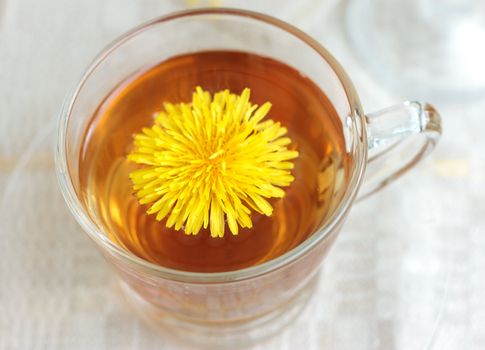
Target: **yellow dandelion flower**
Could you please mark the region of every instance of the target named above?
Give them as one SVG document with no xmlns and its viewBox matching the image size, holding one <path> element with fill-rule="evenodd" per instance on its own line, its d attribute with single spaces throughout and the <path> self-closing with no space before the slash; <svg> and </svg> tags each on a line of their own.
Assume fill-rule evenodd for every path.
<svg viewBox="0 0 485 350">
<path fill-rule="evenodd" d="M 291 160 L 298 156 L 298 152 L 287 148 L 291 141 L 286 135 L 287 129 L 272 120 L 263 120 L 272 106 L 268 101 L 259 107 L 249 101 L 251 91 L 246 88 L 241 95 L 235 95 L 226 90 L 218 92 L 213 96 L 198 86 L 190 103 L 164 104 L 164 110 L 158 114 L 152 127 L 143 129 L 141 133 L 135 135 L 133 152 L 128 155 L 128 159 L 144 167 L 129 174 L 140 204 L 151 204 L 146 213 L 155 215 L 158 221 L 166 218 L 166 226 L 184 230 L 186 234 L 197 234 L 201 229 L 210 226 L 211 237 L 224 237 L 225 219 L 232 234 L 237 235 L 239 227 L 252 228 L 251 210 L 270 216 L 274 210 L 266 198 L 282 198 L 286 194 L 281 187 L 289 186 L 294 179 L 290 172 L 293 167 Z"/>
</svg>

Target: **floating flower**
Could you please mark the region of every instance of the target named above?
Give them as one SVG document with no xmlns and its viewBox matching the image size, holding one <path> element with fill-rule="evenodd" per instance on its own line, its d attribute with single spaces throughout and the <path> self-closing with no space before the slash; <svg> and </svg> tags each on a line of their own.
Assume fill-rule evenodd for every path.
<svg viewBox="0 0 485 350">
<path fill-rule="evenodd" d="M 164 110 L 158 114 L 152 127 L 143 129 L 141 133 L 135 135 L 133 151 L 127 159 L 144 166 L 130 174 L 138 200 L 142 204 L 151 204 L 146 213 L 156 215 L 157 221 L 166 218 L 166 227 L 184 230 L 186 234 L 197 234 L 201 229 L 210 226 L 211 237 L 224 237 L 225 219 L 232 234 L 237 235 L 239 227 L 252 228 L 251 210 L 270 216 L 274 211 L 267 198 L 284 198 L 285 192 L 281 187 L 289 186 L 294 179 L 290 172 L 293 167 L 291 160 L 298 156 L 298 152 L 287 148 L 291 141 L 286 135 L 287 129 L 270 119 L 264 120 L 271 107 L 269 101 L 259 107 L 249 101 L 251 91 L 245 88 L 241 95 L 232 94 L 227 90 L 217 92 L 214 96 L 197 86 L 191 103 L 165 104 Z"/>
</svg>

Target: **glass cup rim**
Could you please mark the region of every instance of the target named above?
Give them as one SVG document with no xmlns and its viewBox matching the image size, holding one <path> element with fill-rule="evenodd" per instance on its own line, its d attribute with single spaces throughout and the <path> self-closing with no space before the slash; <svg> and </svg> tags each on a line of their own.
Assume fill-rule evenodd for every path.
<svg viewBox="0 0 485 350">
<path fill-rule="evenodd" d="M 94 59 L 85 71 L 72 93 L 68 94 L 63 104 L 59 115 L 57 129 L 57 140 L 55 148 L 55 161 L 57 177 L 62 194 L 72 214 L 83 229 L 93 241 L 111 253 L 140 267 L 147 273 L 171 280 L 190 283 L 225 283 L 243 280 L 267 274 L 291 263 L 310 251 L 329 235 L 340 223 L 344 218 L 355 198 L 362 181 L 367 155 L 367 140 L 364 126 L 364 116 L 358 95 L 351 81 L 337 60 L 321 45 L 307 34 L 295 27 L 283 21 L 265 14 L 246 10 L 225 8 L 203 8 L 181 11 L 158 17 L 136 27 L 123 34 L 107 45 Z M 296 37 L 317 52 L 330 66 L 337 76 L 345 92 L 351 111 L 352 127 L 357 146 L 355 161 L 355 169 L 352 173 L 346 190 L 333 215 L 309 237 L 297 246 L 272 260 L 253 266 L 241 269 L 223 272 L 196 272 L 173 269 L 152 263 L 126 250 L 112 242 L 93 221 L 86 212 L 73 186 L 67 162 L 66 145 L 66 135 L 73 107 L 86 81 L 106 57 L 118 47 L 128 40 L 158 24 L 183 18 L 203 16 L 216 15 L 241 17 L 263 22 Z"/>
</svg>

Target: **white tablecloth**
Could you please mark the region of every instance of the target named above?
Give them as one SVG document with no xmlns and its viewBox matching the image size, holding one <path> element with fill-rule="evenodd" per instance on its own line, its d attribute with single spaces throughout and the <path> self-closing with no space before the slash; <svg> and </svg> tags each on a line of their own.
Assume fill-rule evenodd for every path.
<svg viewBox="0 0 485 350">
<path fill-rule="evenodd" d="M 92 58 L 106 43 L 131 27 L 155 16 L 186 7 L 186 1 L 134 0 L 0 0 L 0 349 L 182 349 L 186 348 L 159 335 L 140 320 L 125 303 L 112 273 L 69 213 L 57 188 L 52 157 L 55 120 L 63 98 Z M 484 100 L 460 104 L 436 103 L 444 119 L 444 137 L 431 158 L 393 185 L 354 207 L 342 232 L 325 263 L 315 297 L 300 318 L 280 335 L 254 349 L 485 349 L 485 147 Z M 371 111 L 402 101 L 404 97 L 389 92 L 362 67 L 349 49 L 343 29 L 342 10 L 346 4 L 339 1 L 235 1 L 226 0 L 224 5 L 250 8 L 274 15 L 295 24 L 319 40 L 334 53 L 348 71 L 359 91 L 366 110 Z"/>
</svg>

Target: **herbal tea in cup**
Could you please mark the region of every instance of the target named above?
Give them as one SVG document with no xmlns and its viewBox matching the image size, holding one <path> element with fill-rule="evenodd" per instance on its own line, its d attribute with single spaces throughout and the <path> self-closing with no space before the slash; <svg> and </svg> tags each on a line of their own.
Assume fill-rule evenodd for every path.
<svg viewBox="0 0 485 350">
<path fill-rule="evenodd" d="M 337 114 L 325 94 L 308 78 L 284 63 L 264 56 L 239 51 L 203 51 L 172 58 L 129 77 L 102 100 L 86 129 L 81 149 L 79 166 L 81 197 L 88 212 L 99 219 L 104 231 L 113 242 L 143 259 L 173 269 L 198 272 L 224 272 L 253 266 L 273 259 L 291 250 L 311 235 L 337 205 L 345 189 L 351 158 L 345 151 L 345 143 Z M 288 171 L 294 178 L 290 184 L 280 188 L 285 194 L 280 198 L 266 198 L 260 187 L 271 185 L 271 177 L 279 180 L 274 168 L 261 173 L 264 182 L 255 184 L 255 194 L 239 194 L 243 203 L 246 195 L 264 198 L 273 209 L 269 216 L 255 209 L 250 212 L 251 227 L 244 227 L 236 221 L 237 232 L 231 232 L 226 218 L 222 236 L 212 237 L 212 222 L 196 232 L 187 232 L 186 224 L 179 228 L 166 226 L 172 210 L 161 220 L 155 214 L 147 214 L 150 204 L 141 204 L 135 193 L 130 175 L 137 169 L 145 169 L 129 159 L 129 153 L 134 151 L 134 134 L 152 125 L 166 103 L 191 103 L 198 85 L 210 93 L 226 90 L 238 94 L 247 88 L 250 92 L 249 101 L 257 107 L 268 101 L 271 105 L 269 112 L 261 122 L 272 120 L 284 127 L 291 142 L 288 147 L 297 151 L 296 159 L 290 159 L 292 167 Z M 228 165 L 221 179 L 223 186 L 232 186 L 231 181 L 243 187 L 252 185 L 267 159 L 260 163 L 254 162 L 261 154 L 251 153 L 250 146 L 245 145 L 252 134 L 247 135 L 233 144 L 221 134 L 214 144 L 226 153 L 219 158 Z M 163 173 L 173 172 L 174 176 L 162 179 L 153 189 L 173 185 L 180 177 L 184 190 L 199 168 L 189 169 L 188 179 L 183 178 L 184 167 L 199 159 L 208 161 L 214 150 L 190 148 L 192 143 L 209 144 L 204 135 L 186 136 L 187 147 L 177 154 L 177 140 L 167 147 L 165 153 L 179 158 L 193 151 L 188 158 L 174 165 L 174 171 L 160 162 L 160 171 L 147 180 L 147 185 Z M 223 201 L 211 194 L 207 197 L 196 198 L 198 204 L 206 200 L 210 217 L 212 203 Z M 160 130 L 164 133 L 159 139 L 170 139 L 170 131 L 162 126 Z M 222 173 L 223 162 L 212 162 L 216 172 Z M 236 178 L 237 174 L 250 167 L 245 179 Z M 209 116 L 198 116 L 196 128 Z M 229 154 L 236 147 L 241 147 L 240 155 Z M 281 152 L 272 150 L 271 155 L 275 159 L 281 156 Z M 238 113 L 246 114 L 249 104 Z M 207 173 L 199 176 L 213 177 L 217 175 Z M 190 131 L 181 130 L 182 137 Z M 247 209 L 252 209 L 250 205 L 241 203 Z M 194 211 L 194 205 L 186 211 Z M 173 203 L 174 209 L 180 200 Z"/>
</svg>

